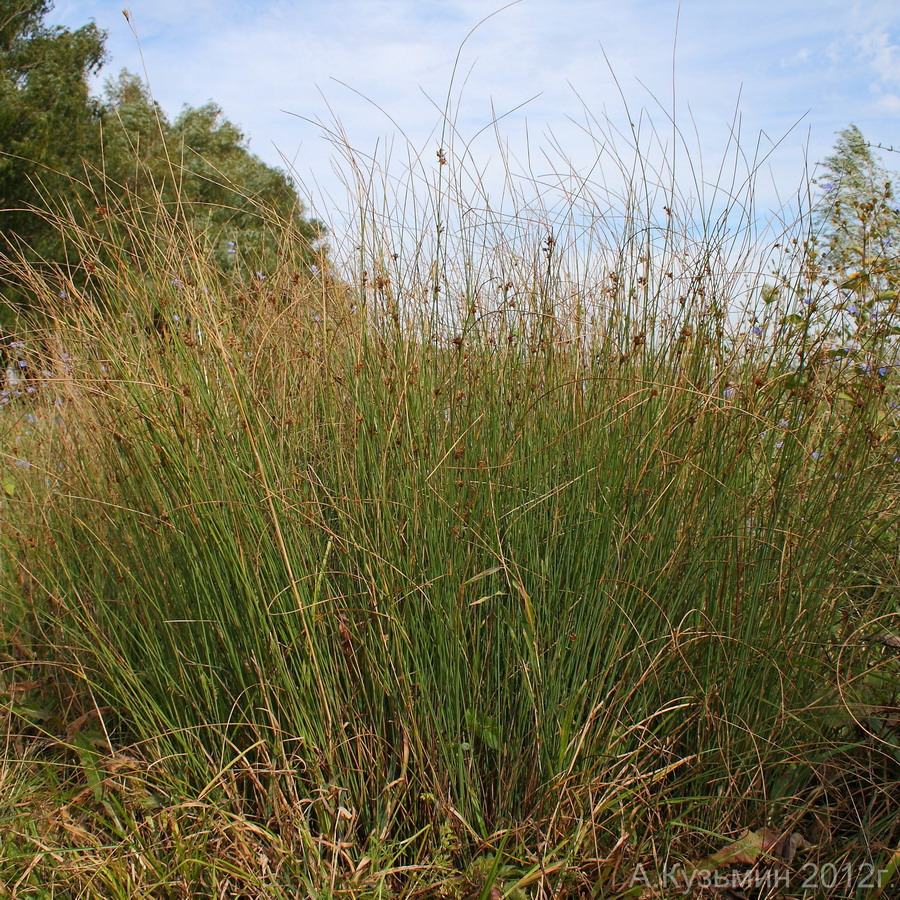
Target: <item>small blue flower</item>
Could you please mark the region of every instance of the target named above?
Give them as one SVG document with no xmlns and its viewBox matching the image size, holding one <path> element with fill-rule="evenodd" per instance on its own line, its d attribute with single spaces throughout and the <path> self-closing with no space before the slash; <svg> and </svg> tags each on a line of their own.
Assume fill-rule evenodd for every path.
<svg viewBox="0 0 900 900">
<path fill-rule="evenodd" d="M 33 414 L 29 413 L 24 416 L 26 422 L 30 424 L 35 424 L 37 420 Z"/>
<path fill-rule="evenodd" d="M 886 365 L 879 367 L 877 372 L 880 377 L 886 377 L 890 368 Z"/>
<path fill-rule="evenodd" d="M 854 316 L 858 314 L 858 308 L 855 304 L 851 304 L 847 309 L 847 310 L 850 314 Z"/>
<path fill-rule="evenodd" d="M 723 392 L 724 398 L 729 399 L 734 396 L 736 390 L 732 387 L 727 387 Z"/>
<path fill-rule="evenodd" d="M 180 322 L 180 317 L 177 313 L 173 315 L 173 320 L 176 324 Z"/>
<path fill-rule="evenodd" d="M 825 194 L 832 192 L 835 188 L 834 182 L 828 181 L 822 184 L 821 186 Z"/>
<path fill-rule="evenodd" d="M 812 451 L 811 456 L 814 460 L 818 460 L 822 454 L 818 451 Z"/>
<path fill-rule="evenodd" d="M 813 298 L 809 296 L 806 296 L 802 298 L 802 302 L 807 305 L 809 305 L 813 303 Z"/>
<path fill-rule="evenodd" d="M 885 246 L 889 246 L 893 244 L 894 240 L 893 236 L 892 235 L 888 235 L 885 241 Z"/>
<path fill-rule="evenodd" d="M 18 363 L 19 368 L 23 369 L 27 367 L 27 362 L 23 360 L 19 360 Z"/>
<path fill-rule="evenodd" d="M 26 388 L 26 392 L 30 394 L 36 392 L 37 388 L 33 386 L 29 386 Z"/>
<path fill-rule="evenodd" d="M 267 276 L 263 273 L 260 271 L 256 271 L 255 275 L 258 280 L 266 280 Z"/>
<path fill-rule="evenodd" d="M 68 353 L 63 353 L 61 356 L 62 360 L 65 361 L 69 360 L 70 356 Z"/>
<path fill-rule="evenodd" d="M 760 326 L 756 325 L 751 330 L 752 334 L 757 336 L 762 335 L 763 331 L 763 330 Z"/>
<path fill-rule="evenodd" d="M 318 275 L 320 270 L 318 266 L 314 264 L 310 266 L 310 270 L 313 275 Z"/>
<path fill-rule="evenodd" d="M 778 423 L 777 423 L 779 427 L 785 428 L 789 427 L 789 421 L 783 418 L 778 420 Z"/>
<path fill-rule="evenodd" d="M 783 445 L 784 441 L 780 441 L 775 444 L 776 449 L 781 449 Z"/>
<path fill-rule="evenodd" d="M 31 467 L 30 461 L 22 459 L 17 459 L 19 460 L 15 460 L 14 465 L 18 467 L 27 469 Z"/>
</svg>

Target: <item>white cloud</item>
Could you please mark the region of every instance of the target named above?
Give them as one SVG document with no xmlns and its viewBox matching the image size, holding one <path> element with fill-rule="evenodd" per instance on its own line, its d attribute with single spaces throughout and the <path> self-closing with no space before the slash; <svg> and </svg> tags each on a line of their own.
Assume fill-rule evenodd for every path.
<svg viewBox="0 0 900 900">
<path fill-rule="evenodd" d="M 875 102 L 876 108 L 880 111 L 889 115 L 900 116 L 900 94 L 894 93 L 879 93 Z"/>
<path fill-rule="evenodd" d="M 782 58 L 780 63 L 782 67 L 788 68 L 805 64 L 810 61 L 812 54 L 811 50 L 807 47 L 803 47 L 791 56 Z"/>
<path fill-rule="evenodd" d="M 596 116 L 608 113 L 617 127 L 628 130 L 619 90 L 637 120 L 641 107 L 648 108 L 664 142 L 671 129 L 666 117 L 672 103 L 673 53 L 677 120 L 690 143 L 700 147 L 712 177 L 728 142 L 730 125 L 740 96 L 741 136 L 751 157 L 760 131 L 776 142 L 799 119 L 809 113 L 769 162 L 773 187 L 760 187 L 762 205 L 798 187 L 807 150 L 814 160 L 828 154 L 835 132 L 853 120 L 874 140 L 888 140 L 896 128 L 899 5 L 893 0 L 876 0 L 851 8 L 842 0 L 761 0 L 751 5 L 708 0 L 682 0 L 676 37 L 677 0 L 559 0 L 551 7 L 543 0 L 525 0 L 490 19 L 470 37 L 462 51 L 454 99 L 473 68 L 454 115 L 466 137 L 490 122 L 491 109 L 504 113 L 536 94 L 540 97 L 500 124 L 513 153 L 537 168 L 547 168 L 535 145 L 551 130 L 572 160 L 586 169 L 596 162 L 597 147 L 570 119 L 583 120 L 581 98 Z M 331 164 L 332 148 L 315 126 L 281 111 L 327 122 L 337 114 L 355 145 L 367 151 L 393 136 L 398 155 L 401 141 L 388 115 L 428 154 L 434 153 L 428 138 L 439 119 L 458 46 L 478 21 L 502 5 L 502 0 L 255 0 L 135 0 L 130 4 L 155 95 L 169 112 L 213 99 L 252 137 L 252 148 L 270 162 L 279 162 L 278 150 L 329 192 L 341 192 Z M 54 20 L 77 26 L 92 15 L 110 31 L 111 73 L 124 66 L 140 72 L 143 68 L 119 0 L 62 0 Z M 479 160 L 499 155 L 486 133 L 478 142 Z M 337 82 L 343 82 L 370 99 L 366 100 Z"/>
<path fill-rule="evenodd" d="M 867 31 L 860 35 L 857 42 L 860 52 L 877 75 L 881 84 L 885 85 L 900 84 L 900 44 L 894 42 L 886 29 L 878 28 Z"/>
</svg>

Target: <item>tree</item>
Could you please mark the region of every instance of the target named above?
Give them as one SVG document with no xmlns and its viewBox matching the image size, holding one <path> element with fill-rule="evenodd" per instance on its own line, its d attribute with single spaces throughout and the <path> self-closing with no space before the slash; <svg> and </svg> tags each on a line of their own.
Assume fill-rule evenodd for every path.
<svg viewBox="0 0 900 900">
<path fill-rule="evenodd" d="M 818 183 L 824 194 L 818 217 L 821 245 L 820 258 L 830 276 L 840 284 L 858 282 L 878 292 L 888 289 L 897 283 L 898 241 L 900 237 L 900 206 L 897 202 L 890 174 L 879 163 L 858 127 L 852 125 L 838 133 L 834 153 L 824 160 Z"/>
<path fill-rule="evenodd" d="M 825 309 L 825 328 L 840 342 L 841 351 L 857 359 L 864 372 L 876 371 L 885 376 L 897 356 L 898 318 L 898 287 L 900 283 L 900 257 L 897 252 L 900 235 L 900 206 L 895 197 L 891 174 L 878 161 L 858 127 L 852 125 L 839 132 L 834 151 L 822 164 L 822 173 L 817 180 L 823 196 L 817 212 L 818 236 L 807 257 L 811 277 L 830 290 L 832 315 Z"/>
<path fill-rule="evenodd" d="M 288 176 L 252 154 L 242 133 L 214 102 L 198 107 L 186 107 L 171 124 L 138 76 L 123 70 L 116 80 L 107 82 L 105 103 L 100 107 L 104 138 L 105 172 L 113 187 L 144 201 L 162 203 L 170 212 L 185 215 L 190 231 L 206 236 L 220 265 L 233 267 L 238 259 L 245 259 L 253 268 L 267 268 L 276 263 L 279 239 L 272 226 L 291 227 L 312 262 L 314 245 L 324 231 L 321 225 L 304 217 L 303 206 Z"/>
<path fill-rule="evenodd" d="M 219 239 L 218 250 L 221 259 L 229 240 L 257 249 L 258 254 L 271 258 L 277 250 L 276 239 L 260 214 L 261 209 L 273 215 L 274 222 L 289 225 L 310 251 L 324 230 L 320 223 L 304 219 L 303 208 L 292 182 L 282 170 L 269 166 L 249 151 L 244 136 L 224 115 L 220 107 L 212 102 L 201 107 L 184 109 L 175 121 L 171 133 L 170 146 L 185 176 L 183 187 L 194 206 L 198 220 Z"/>
<path fill-rule="evenodd" d="M 74 192 L 77 179 L 84 174 L 84 159 L 98 159 L 97 105 L 89 95 L 88 79 L 104 62 L 104 34 L 92 23 L 74 31 L 60 27 L 44 27 L 43 18 L 51 6 L 49 0 L 5 0 L 0 17 L 0 203 L 0 252 L 23 249 L 34 258 L 59 257 L 60 241 L 54 230 L 44 219 L 28 210 L 33 206 L 41 206 L 47 194 Z"/>
<path fill-rule="evenodd" d="M 126 72 L 108 83 L 105 98 L 91 97 L 88 80 L 105 63 L 105 34 L 92 24 L 73 30 L 43 24 L 53 0 L 0 0 L 0 258 L 24 256 L 30 263 L 66 266 L 73 249 L 50 211 L 94 227 L 99 215 L 108 231 L 116 226 L 108 215 L 109 209 L 171 216 L 188 235 L 199 237 L 223 269 L 250 273 L 276 265 L 283 233 L 290 232 L 311 265 L 323 227 L 304 217 L 302 204 L 288 176 L 250 153 L 245 138 L 214 103 L 186 109 L 171 123 L 138 77 Z M 7 300 L 28 303 L 28 291 L 12 282 L 1 288 Z M 67 274 L 76 285 L 85 279 L 85 272 Z"/>
</svg>

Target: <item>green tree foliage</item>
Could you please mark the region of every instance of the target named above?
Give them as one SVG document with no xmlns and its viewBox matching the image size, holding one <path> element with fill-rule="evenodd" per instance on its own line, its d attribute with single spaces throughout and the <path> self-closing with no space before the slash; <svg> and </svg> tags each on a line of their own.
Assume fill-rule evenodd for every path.
<svg viewBox="0 0 900 900">
<path fill-rule="evenodd" d="M 893 286 L 897 279 L 898 248 L 900 239 L 900 207 L 895 196 L 891 175 L 877 160 L 869 144 L 857 126 L 852 125 L 839 132 L 833 154 L 824 160 L 818 182 L 825 195 L 819 213 L 820 257 L 829 275 L 842 284 L 855 281 L 880 291 Z"/>
<path fill-rule="evenodd" d="M 100 150 L 96 102 L 89 96 L 88 79 L 104 62 L 104 34 L 91 23 L 77 30 L 44 26 L 43 19 L 51 4 L 46 0 L 4 0 L 0 5 L 0 211 L 0 252 L 18 248 L 27 249 L 32 258 L 58 257 L 61 242 L 50 225 L 28 210 L 33 206 L 41 206 L 46 195 L 76 195 L 84 178 L 84 159 L 98 159 Z"/>
<path fill-rule="evenodd" d="M 816 181 L 822 193 L 816 212 L 816 237 L 808 246 L 805 258 L 806 276 L 820 302 L 811 306 L 807 316 L 797 318 L 832 336 L 840 352 L 857 361 L 862 372 L 878 371 L 883 377 L 897 361 L 900 324 L 898 320 L 898 288 L 900 281 L 900 206 L 895 196 L 892 175 L 879 161 L 858 127 L 852 125 L 839 132 L 833 153 L 821 163 L 821 172 Z"/>
<path fill-rule="evenodd" d="M 38 212 L 48 208 L 96 226 L 98 217 L 110 231 L 118 215 L 166 215 L 220 263 L 221 269 L 245 276 L 271 270 L 277 264 L 284 239 L 289 235 L 311 265 L 323 229 L 319 223 L 308 220 L 289 176 L 252 154 L 243 135 L 213 102 L 197 108 L 187 107 L 170 122 L 138 76 L 125 72 L 108 82 L 104 98 L 91 97 L 88 81 L 105 62 L 105 34 L 92 24 L 73 30 L 43 24 L 52 0 L 0 0 L 0 257 L 24 255 L 29 261 L 63 266 L 74 255 L 52 217 Z M 19 304 L 27 299 L 27 291 L 8 283 L 3 292 Z M 71 277 L 76 284 L 85 277 L 76 271 Z"/>
<path fill-rule="evenodd" d="M 250 152 L 242 132 L 224 116 L 221 108 L 212 102 L 200 107 L 186 107 L 171 123 L 138 77 L 124 70 L 117 79 L 107 83 L 106 97 L 100 113 L 103 124 L 105 175 L 123 193 L 150 203 L 161 203 L 170 214 L 182 216 L 191 232 L 205 237 L 222 266 L 235 266 L 241 259 L 256 270 L 274 266 L 286 224 L 300 238 L 311 263 L 316 242 L 323 231 L 321 224 L 304 218 L 302 205 L 287 174 L 267 164 Z"/>
</svg>

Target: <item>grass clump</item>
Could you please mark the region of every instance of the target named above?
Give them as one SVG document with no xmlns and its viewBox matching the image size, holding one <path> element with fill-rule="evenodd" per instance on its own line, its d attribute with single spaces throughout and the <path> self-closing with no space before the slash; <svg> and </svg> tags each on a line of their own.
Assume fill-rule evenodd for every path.
<svg viewBox="0 0 900 900">
<path fill-rule="evenodd" d="M 536 179 L 530 198 L 509 167 L 506 188 L 516 214 L 494 207 L 447 141 L 433 167 L 410 166 L 419 193 L 373 191 L 386 177 L 353 157 L 362 198 L 354 232 L 315 268 L 293 264 L 289 239 L 280 268 L 241 280 L 212 267 L 200 239 L 167 210 L 118 211 L 93 228 L 59 219 L 91 275 L 77 292 L 58 273 L 20 268 L 41 312 L 17 334 L 12 357 L 26 365 L 4 413 L 4 502 L 7 747 L 5 775 L 50 797 L 51 811 L 23 825 L 22 794 L 10 793 L 1 814 L 13 826 L 4 853 L 26 868 L 18 884 L 75 877 L 83 895 L 214 895 L 317 896 L 639 896 L 638 865 L 660 876 L 666 864 L 703 858 L 746 830 L 773 829 L 818 858 L 887 867 L 897 843 L 897 516 L 896 370 L 878 374 L 891 341 L 836 353 L 826 311 L 837 301 L 802 260 L 803 220 L 781 241 L 797 250 L 780 261 L 777 291 L 764 285 L 749 206 L 699 211 L 634 148 L 619 194 L 567 175 L 553 198 Z"/>
</svg>

